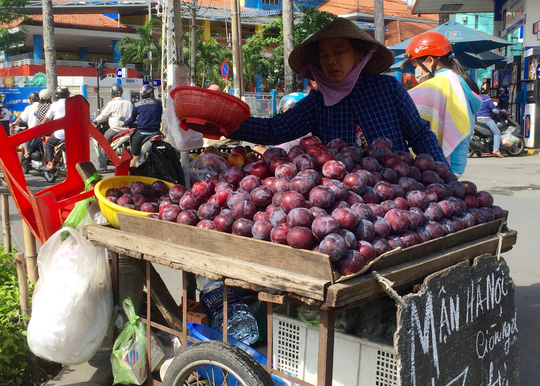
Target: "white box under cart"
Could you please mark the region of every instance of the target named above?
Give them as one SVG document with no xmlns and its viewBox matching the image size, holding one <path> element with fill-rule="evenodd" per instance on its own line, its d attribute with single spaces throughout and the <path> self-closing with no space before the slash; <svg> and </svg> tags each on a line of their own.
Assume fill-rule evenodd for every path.
<svg viewBox="0 0 540 386">
<path fill-rule="evenodd" d="M 353 385 L 364 386 L 398 386 L 398 379 L 395 350 L 392 345 L 377 343 L 351 335 L 336 332 L 335 337 L 332 385 L 349 386 Z M 302 380 L 313 384 L 317 384 L 318 339 L 319 335 L 318 329 L 309 328 L 300 320 L 276 313 L 273 313 L 273 364 L 277 370 L 293 375 Z"/>
</svg>

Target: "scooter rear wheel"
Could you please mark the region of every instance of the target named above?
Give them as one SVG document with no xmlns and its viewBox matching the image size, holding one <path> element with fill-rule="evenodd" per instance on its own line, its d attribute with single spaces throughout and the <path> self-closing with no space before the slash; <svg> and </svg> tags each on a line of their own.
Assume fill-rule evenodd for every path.
<svg viewBox="0 0 540 386">
<path fill-rule="evenodd" d="M 519 137 L 518 136 L 519 141 L 517 145 L 506 151 L 509 156 L 518 156 L 522 154 L 524 150 L 525 147 L 523 138 Z"/>
</svg>

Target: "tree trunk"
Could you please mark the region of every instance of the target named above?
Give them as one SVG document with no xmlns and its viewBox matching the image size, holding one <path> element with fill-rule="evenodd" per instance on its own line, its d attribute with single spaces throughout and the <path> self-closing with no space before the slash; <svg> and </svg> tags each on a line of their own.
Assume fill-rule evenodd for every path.
<svg viewBox="0 0 540 386">
<path fill-rule="evenodd" d="M 385 45 L 385 32 L 384 15 L 383 0 L 374 0 L 374 36 L 377 41 Z"/>
<path fill-rule="evenodd" d="M 286 95 L 297 90 L 296 89 L 295 73 L 289 65 L 288 59 L 290 54 L 294 48 L 294 31 L 293 8 L 293 0 L 283 0 L 282 8 L 283 26 L 284 70 L 284 91 Z"/>
<path fill-rule="evenodd" d="M 54 37 L 54 22 L 52 8 L 52 0 L 42 0 L 43 12 L 42 10 L 43 18 L 43 33 L 44 51 L 47 87 L 53 94 L 57 86 L 57 77 L 56 54 L 56 49 Z"/>
</svg>

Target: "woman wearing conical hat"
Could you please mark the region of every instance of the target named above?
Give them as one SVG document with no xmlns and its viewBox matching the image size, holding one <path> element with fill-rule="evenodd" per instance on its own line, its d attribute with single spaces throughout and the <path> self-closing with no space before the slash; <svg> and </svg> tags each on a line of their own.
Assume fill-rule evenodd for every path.
<svg viewBox="0 0 540 386">
<path fill-rule="evenodd" d="M 416 154 L 425 153 L 432 155 L 435 160 L 446 162 L 436 137 L 430 130 L 429 123 L 422 119 L 406 90 L 394 76 L 380 75 L 394 63 L 393 53 L 347 19 L 338 18 L 308 38 L 293 50 L 289 57 L 289 64 L 300 76 L 317 81 L 318 89 L 312 91 L 287 112 L 271 118 L 248 118 L 229 138 L 267 145 L 271 145 L 293 140 L 310 132 L 321 139 L 323 143 L 339 138 L 348 143 L 370 144 L 380 136 L 390 139 L 393 151 L 408 151 L 410 146 Z"/>
</svg>

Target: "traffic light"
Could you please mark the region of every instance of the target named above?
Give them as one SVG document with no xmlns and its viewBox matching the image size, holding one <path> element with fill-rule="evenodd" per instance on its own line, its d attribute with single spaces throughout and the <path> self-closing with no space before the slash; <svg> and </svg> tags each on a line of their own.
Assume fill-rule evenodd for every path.
<svg viewBox="0 0 540 386">
<path fill-rule="evenodd" d="M 104 69 L 102 68 L 100 68 L 99 71 L 99 76 L 100 80 L 102 80 L 107 77 L 107 75 Z"/>
</svg>

